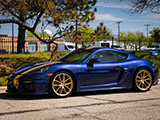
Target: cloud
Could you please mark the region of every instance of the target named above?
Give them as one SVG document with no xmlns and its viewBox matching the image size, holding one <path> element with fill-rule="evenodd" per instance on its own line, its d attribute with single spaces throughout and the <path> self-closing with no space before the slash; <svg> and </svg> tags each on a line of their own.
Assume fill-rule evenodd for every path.
<svg viewBox="0 0 160 120">
<path fill-rule="evenodd" d="M 127 4 L 123 2 L 123 4 L 118 4 L 114 3 L 116 4 L 111 4 L 104 2 L 99 2 L 95 5 L 101 7 L 115 8 L 127 9 L 131 9 L 131 7 Z"/>
<path fill-rule="evenodd" d="M 160 19 L 160 15 L 158 14 L 152 14 L 154 13 L 143 16 L 144 18 L 153 19 Z"/>
<path fill-rule="evenodd" d="M 121 21 L 125 19 L 121 18 L 117 18 L 114 16 L 110 14 L 96 14 L 95 17 L 96 15 L 96 20 L 101 20 L 114 21 Z"/>
<path fill-rule="evenodd" d="M 140 27 L 138 28 L 131 28 L 133 32 L 134 31 L 140 31 L 145 30 L 145 27 Z"/>
<path fill-rule="evenodd" d="M 142 16 L 140 19 L 133 20 L 136 22 L 147 22 L 153 24 L 151 23 L 155 23 L 159 24 L 160 22 L 159 18 L 160 20 L 160 15 L 158 14 L 150 14 Z"/>
</svg>

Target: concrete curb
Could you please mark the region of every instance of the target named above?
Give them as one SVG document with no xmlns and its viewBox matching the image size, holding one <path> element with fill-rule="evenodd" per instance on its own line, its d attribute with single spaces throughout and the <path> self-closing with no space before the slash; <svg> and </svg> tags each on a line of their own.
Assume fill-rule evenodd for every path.
<svg viewBox="0 0 160 120">
<path fill-rule="evenodd" d="M 6 93 L 7 87 L 8 86 L 0 86 L 0 93 Z"/>
<path fill-rule="evenodd" d="M 8 86 L 0 86 L 0 88 L 6 87 Z"/>
<path fill-rule="evenodd" d="M 6 89 L 8 87 L 6 86 L 0 86 L 0 89 Z"/>
</svg>

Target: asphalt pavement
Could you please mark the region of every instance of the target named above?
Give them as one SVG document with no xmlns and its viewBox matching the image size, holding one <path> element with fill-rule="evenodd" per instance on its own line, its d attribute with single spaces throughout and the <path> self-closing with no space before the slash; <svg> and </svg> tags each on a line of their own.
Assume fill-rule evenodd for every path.
<svg viewBox="0 0 160 120">
<path fill-rule="evenodd" d="M 160 120 L 160 83 L 157 85 L 152 87 L 150 91 L 146 92 L 135 92 L 131 90 L 112 90 L 106 91 L 90 92 L 78 93 L 70 97 L 61 99 L 52 98 L 46 95 L 19 95 L 9 95 L 5 93 L 6 87 L 0 87 L 0 120 Z"/>
</svg>

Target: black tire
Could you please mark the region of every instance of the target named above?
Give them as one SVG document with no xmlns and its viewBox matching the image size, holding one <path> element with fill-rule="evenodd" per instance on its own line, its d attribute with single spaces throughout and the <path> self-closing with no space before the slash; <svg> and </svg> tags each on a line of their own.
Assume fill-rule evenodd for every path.
<svg viewBox="0 0 160 120">
<path fill-rule="evenodd" d="M 151 88 L 152 84 L 153 81 L 151 72 L 147 69 L 145 68 L 140 68 L 140 69 L 136 71 L 133 79 L 133 89 L 136 91 L 141 92 L 145 92 L 149 90 Z"/>
<path fill-rule="evenodd" d="M 62 98 L 70 96 L 74 91 L 75 89 L 75 82 L 74 78 L 69 72 L 65 71 L 59 71 L 61 72 L 57 72 L 52 78 L 49 84 L 49 94 L 54 97 Z"/>
</svg>

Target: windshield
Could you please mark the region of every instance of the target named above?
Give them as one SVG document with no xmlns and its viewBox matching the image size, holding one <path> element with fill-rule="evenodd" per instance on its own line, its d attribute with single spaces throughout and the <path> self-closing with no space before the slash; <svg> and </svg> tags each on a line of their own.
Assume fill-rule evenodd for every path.
<svg viewBox="0 0 160 120">
<path fill-rule="evenodd" d="M 6 50 L 0 50 L 2 52 L 9 52 Z"/>
<path fill-rule="evenodd" d="M 70 49 L 74 49 L 76 47 L 73 45 L 68 45 L 66 46 Z"/>
<path fill-rule="evenodd" d="M 63 57 L 58 60 L 58 61 L 69 62 L 81 62 L 82 61 L 88 56 L 92 53 L 92 50 L 82 49 L 78 49 L 80 50 L 76 50 Z"/>
<path fill-rule="evenodd" d="M 117 45 L 111 47 L 115 48 L 123 48 L 120 46 L 115 46 Z"/>
<path fill-rule="evenodd" d="M 155 45 L 151 45 L 147 48 L 155 48 L 157 46 Z"/>
</svg>

